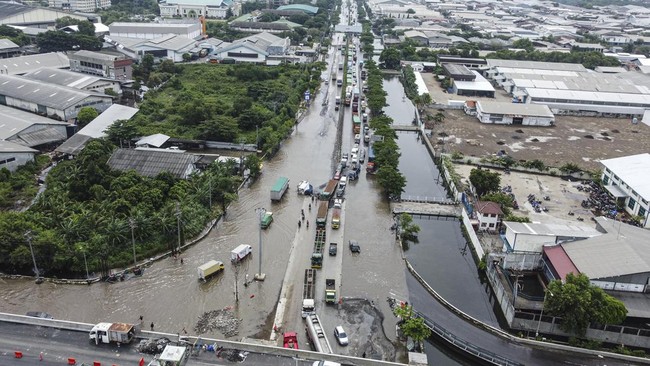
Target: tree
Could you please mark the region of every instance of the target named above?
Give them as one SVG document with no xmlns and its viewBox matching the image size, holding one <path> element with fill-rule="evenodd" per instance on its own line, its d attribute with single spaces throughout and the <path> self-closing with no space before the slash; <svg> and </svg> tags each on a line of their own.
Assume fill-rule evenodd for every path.
<svg viewBox="0 0 650 366">
<path fill-rule="evenodd" d="M 385 193 L 390 197 L 400 197 L 403 192 L 406 185 L 406 179 L 395 167 L 388 165 L 380 166 L 380 167 L 377 173 L 377 178 Z"/>
<path fill-rule="evenodd" d="M 380 56 L 379 61 L 383 63 L 385 68 L 392 69 L 399 69 L 401 56 L 400 52 L 394 47 L 388 47 L 383 50 Z"/>
<path fill-rule="evenodd" d="M 419 343 L 431 336 L 431 331 L 425 324 L 422 318 L 414 316 L 412 306 L 406 305 L 396 306 L 393 310 L 394 314 L 402 320 L 400 327 L 404 335 L 411 338 L 416 342 Z"/>
<path fill-rule="evenodd" d="M 529 52 L 535 51 L 534 50 L 534 46 L 532 42 L 528 39 L 527 38 L 523 38 L 521 39 L 515 40 L 512 45 L 515 48 L 519 49 L 523 49 Z"/>
<path fill-rule="evenodd" d="M 413 223 L 413 219 L 411 215 L 407 213 L 403 213 L 398 216 L 398 222 L 399 226 L 400 234 L 402 238 L 408 241 L 417 241 L 417 235 L 420 231 L 419 225 Z"/>
<path fill-rule="evenodd" d="M 77 121 L 77 124 L 79 128 L 83 128 L 85 126 L 97 117 L 99 114 L 95 108 L 91 107 L 82 107 L 76 117 Z"/>
<path fill-rule="evenodd" d="M 118 120 L 105 130 L 105 131 L 109 140 L 122 147 L 123 142 L 128 142 L 130 147 L 130 140 L 137 136 L 137 128 L 135 124 L 130 120 Z"/>
<path fill-rule="evenodd" d="M 250 176 L 254 179 L 258 177 L 261 172 L 261 159 L 256 155 L 258 154 L 251 154 L 247 156 L 246 156 L 244 160 L 244 165 L 245 169 L 249 171 Z"/>
<path fill-rule="evenodd" d="M 474 187 L 478 196 L 481 197 L 487 193 L 496 192 L 500 189 L 500 177 L 499 173 L 477 168 L 471 170 L 470 175 L 470 182 Z"/>
<path fill-rule="evenodd" d="M 575 275 L 569 272 L 564 282 L 557 280 L 552 281 L 548 286 L 548 294 L 544 306 L 548 313 L 562 318 L 560 329 L 583 337 L 590 323 L 607 324 L 619 324 L 625 320 L 627 314 L 627 310 L 622 302 L 607 294 L 602 289 L 591 284 L 589 278 L 584 274 Z"/>
</svg>

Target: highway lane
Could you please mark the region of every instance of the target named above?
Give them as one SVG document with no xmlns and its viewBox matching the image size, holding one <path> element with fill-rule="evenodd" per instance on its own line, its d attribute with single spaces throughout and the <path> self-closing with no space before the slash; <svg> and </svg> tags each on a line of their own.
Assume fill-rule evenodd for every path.
<svg viewBox="0 0 650 366">
<path fill-rule="evenodd" d="M 69 358 L 74 358 L 78 365 L 82 364 L 91 365 L 95 362 L 99 362 L 103 365 L 137 365 L 142 357 L 148 363 L 154 356 L 137 353 L 137 339 L 133 344 L 120 346 L 103 344 L 99 345 L 89 342 L 88 335 L 84 332 L 79 332 L 2 322 L 0 326 L 0 366 L 27 365 L 66 365 Z M 265 365 L 276 366 L 311 365 L 312 361 L 298 360 L 288 357 L 251 353 L 246 358 L 242 365 Z M 199 356 L 188 361 L 187 366 L 214 365 L 229 365 L 233 362 L 221 360 L 216 357 L 214 353 L 202 352 Z M 15 351 L 23 352 L 23 358 L 19 359 L 15 358 Z M 39 361 L 39 356 L 42 351 L 43 361 Z"/>
</svg>

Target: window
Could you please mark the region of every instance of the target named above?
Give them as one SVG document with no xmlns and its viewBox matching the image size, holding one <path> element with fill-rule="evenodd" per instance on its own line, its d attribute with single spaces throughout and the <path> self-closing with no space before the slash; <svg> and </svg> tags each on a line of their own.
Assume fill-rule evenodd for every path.
<svg viewBox="0 0 650 366">
<path fill-rule="evenodd" d="M 608 185 L 609 183 L 609 177 L 605 175 L 603 178 L 603 183 L 604 185 Z"/>
<path fill-rule="evenodd" d="M 636 202 L 633 198 L 629 198 L 628 205 L 628 207 L 632 210 L 636 209 L 635 208 Z"/>
<path fill-rule="evenodd" d="M 646 211 L 647 210 L 643 207 L 641 206 L 639 207 L 638 216 L 640 216 L 645 217 Z"/>
<path fill-rule="evenodd" d="M 489 226 L 491 228 L 493 228 L 497 225 L 494 223 L 490 223 Z"/>
<path fill-rule="evenodd" d="M 12 162 L 16 160 L 14 157 L 12 157 L 4 160 L 0 160 L 0 165 L 2 165 Z"/>
</svg>

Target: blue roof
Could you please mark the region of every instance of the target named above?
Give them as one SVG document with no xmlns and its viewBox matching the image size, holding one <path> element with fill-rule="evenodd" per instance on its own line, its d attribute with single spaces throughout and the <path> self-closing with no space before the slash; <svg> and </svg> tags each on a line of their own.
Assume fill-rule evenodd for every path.
<svg viewBox="0 0 650 366">
<path fill-rule="evenodd" d="M 277 8 L 277 10 L 294 10 L 303 11 L 306 13 L 315 14 L 317 13 L 319 9 L 318 7 L 302 4 L 292 4 L 288 5 L 284 5 Z"/>
</svg>

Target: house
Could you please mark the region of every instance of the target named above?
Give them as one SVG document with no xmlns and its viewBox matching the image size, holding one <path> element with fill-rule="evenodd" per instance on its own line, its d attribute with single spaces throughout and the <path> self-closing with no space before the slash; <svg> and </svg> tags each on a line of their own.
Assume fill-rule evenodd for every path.
<svg viewBox="0 0 650 366">
<path fill-rule="evenodd" d="M 634 155 L 604 160 L 600 161 L 604 168 L 601 178 L 603 184 L 610 194 L 616 198 L 622 205 L 627 213 L 633 216 L 638 216 L 642 217 L 641 223 L 643 227 L 650 227 L 650 220 L 648 219 L 650 212 L 649 206 L 650 196 L 650 154 L 648 153 Z"/>
<path fill-rule="evenodd" d="M 413 41 L 419 45 L 424 46 L 428 46 L 429 44 L 429 39 L 427 35 L 426 35 L 422 32 L 415 30 L 410 30 L 403 33 L 405 38 Z"/>
<path fill-rule="evenodd" d="M 70 69 L 72 71 L 118 80 L 128 80 L 132 79 L 132 70 L 133 60 L 120 54 L 111 54 L 83 50 L 68 54 Z"/>
<path fill-rule="evenodd" d="M 108 108 L 112 103 L 112 97 L 105 95 L 97 94 L 68 87 L 29 79 L 12 75 L 0 75 L 0 104 L 17 108 L 64 121 L 73 121 L 82 107 L 90 106 L 101 112 Z"/>
<path fill-rule="evenodd" d="M 38 151 L 20 144 L 8 141 L 0 140 L 0 169 L 5 168 L 12 172 L 16 170 L 19 167 L 29 162 L 33 162 L 35 154 L 39 152 Z"/>
<path fill-rule="evenodd" d="M 55 25 L 57 19 L 67 16 L 77 20 L 88 20 L 88 17 L 61 10 L 39 7 L 26 6 L 16 2 L 10 2 L 0 2 L 0 25 L 5 25 L 24 26 L 38 28 L 47 28 Z M 110 0 L 97 0 L 100 1 L 108 1 L 110 5 Z"/>
<path fill-rule="evenodd" d="M 138 174 L 148 177 L 155 177 L 161 173 L 167 172 L 177 178 L 186 179 L 196 171 L 195 163 L 201 158 L 197 155 L 189 154 L 182 150 L 168 149 L 144 148 L 129 149 L 119 148 L 112 154 L 107 163 L 113 169 L 121 171 L 135 170 Z"/>
<path fill-rule="evenodd" d="M 52 68 L 41 68 L 26 74 L 22 76 L 25 78 L 65 86 L 77 89 L 111 95 L 118 95 L 122 93 L 120 82 L 115 80 L 96 76 L 92 76 L 72 71 Z"/>
<path fill-rule="evenodd" d="M 224 60 L 229 59 L 239 63 L 241 62 L 262 63 L 266 62 L 268 58 L 275 57 L 280 57 L 286 55 L 290 46 L 290 38 L 281 38 L 266 32 L 258 34 L 254 35 L 234 41 L 233 43 L 217 49 L 213 52 L 212 56 L 218 60 Z"/>
<path fill-rule="evenodd" d="M 202 24 L 198 21 L 183 23 L 147 23 L 125 22 L 114 22 L 109 25 L 110 32 L 109 37 L 120 37 L 144 39 L 158 39 L 164 36 L 173 35 L 182 36 L 189 39 L 199 39 L 202 35 Z"/>
<path fill-rule="evenodd" d="M 70 65 L 69 59 L 64 52 L 54 52 L 49 53 L 21 56 L 0 60 L 0 74 L 17 75 L 21 75 L 35 70 L 41 67 L 47 67 L 61 69 L 67 69 Z"/>
<path fill-rule="evenodd" d="M 130 120 L 139 110 L 139 109 L 117 104 L 113 104 L 74 135 L 68 139 L 54 150 L 58 153 L 75 156 L 81 152 L 88 142 L 94 139 L 102 138 L 107 136 L 105 130 L 119 120 Z"/>
<path fill-rule="evenodd" d="M 97 8 L 104 9 L 111 7 L 111 0 L 48 0 L 49 8 L 59 8 L 66 11 L 71 11 L 86 12 L 90 13 L 95 12 Z"/>
<path fill-rule="evenodd" d="M 476 214 L 479 224 L 479 231 L 496 231 L 499 225 L 500 220 L 503 215 L 503 211 L 498 203 L 489 201 L 477 201 L 474 206 L 474 211 Z"/>
<path fill-rule="evenodd" d="M 555 122 L 554 115 L 548 106 L 543 104 L 529 104 L 501 102 L 483 101 L 476 101 L 476 116 L 481 123 L 520 125 L 535 126 L 553 126 Z"/>
<path fill-rule="evenodd" d="M 504 243 L 503 252 L 530 252 L 541 253 L 545 246 L 550 246 L 568 242 L 590 238 L 601 235 L 603 233 L 592 227 L 582 224 L 578 225 L 568 221 L 565 223 L 524 223 L 507 221 L 503 221 L 502 224 L 505 228 L 505 234 L 503 238 Z"/>
<path fill-rule="evenodd" d="M 45 147 L 65 141 L 67 137 L 67 129 L 68 123 L 56 121 L 36 114 L 3 105 L 0 105 L 0 140 L 8 141 L 32 148 L 36 148 Z"/>
<path fill-rule="evenodd" d="M 193 18 L 201 17 L 222 19 L 227 18 L 228 9 L 231 9 L 233 2 L 232 0 L 165 0 L 159 3 L 160 12 L 161 16 L 170 18 L 174 17 Z"/>
</svg>

